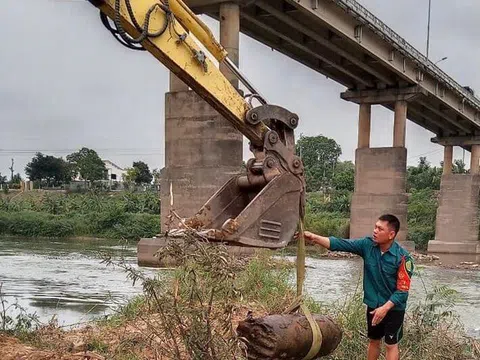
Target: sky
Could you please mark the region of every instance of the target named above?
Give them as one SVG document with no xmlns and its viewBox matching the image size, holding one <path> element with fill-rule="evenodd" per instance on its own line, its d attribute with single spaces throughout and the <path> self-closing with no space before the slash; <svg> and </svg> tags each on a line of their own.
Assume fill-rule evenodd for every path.
<svg viewBox="0 0 480 360">
<path fill-rule="evenodd" d="M 85 146 L 96 150 L 103 159 L 108 159 L 122 167 L 130 167 L 133 161 L 143 160 L 152 168 L 162 168 L 164 164 L 164 95 L 168 88 L 168 69 L 147 53 L 128 50 L 116 42 L 99 21 L 98 11 L 85 0 L 1 0 L 2 6 L 0 64 L 0 173 L 8 175 L 12 157 L 15 171 L 24 174 L 24 168 L 37 151 L 56 156 L 65 156 Z M 299 114 L 301 121 L 296 133 L 308 136 L 324 135 L 335 139 L 343 149 L 341 160 L 353 160 L 357 141 L 358 106 L 340 99 L 344 87 L 248 37 L 240 35 L 240 68 L 269 101 Z M 432 0 L 430 40 L 430 58 L 434 61 L 448 57 L 438 65 L 458 82 L 480 91 L 480 72 L 478 68 L 480 33 L 478 22 L 480 15 L 480 2 L 476 0 Z M 419 50 L 426 53 L 428 0 L 361 0 L 360 2 Z M 435 166 L 443 159 L 443 147 L 429 142 L 434 135 L 409 121 L 407 125 L 406 145 L 408 149 L 408 163 L 413 165 L 424 155 Z M 393 113 L 379 106 L 373 108 L 371 147 L 392 146 Z M 202 15 L 207 24 L 218 36 L 218 22 Z M 469 153 L 456 148 L 454 158 L 469 160 Z M 245 140 L 244 159 L 251 157 Z"/>
</svg>

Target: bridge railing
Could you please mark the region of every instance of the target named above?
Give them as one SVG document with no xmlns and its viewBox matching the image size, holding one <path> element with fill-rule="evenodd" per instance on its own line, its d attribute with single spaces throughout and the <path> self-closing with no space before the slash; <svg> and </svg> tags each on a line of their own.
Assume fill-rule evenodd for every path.
<svg viewBox="0 0 480 360">
<path fill-rule="evenodd" d="M 401 52 L 406 56 L 417 62 L 420 65 L 432 76 L 438 80 L 444 85 L 462 97 L 476 109 L 480 111 L 480 100 L 468 91 L 438 67 L 424 55 L 421 53 L 378 18 L 355 0 L 330 0 L 351 13 L 360 21 L 371 28 L 376 34 L 389 41 Z"/>
</svg>

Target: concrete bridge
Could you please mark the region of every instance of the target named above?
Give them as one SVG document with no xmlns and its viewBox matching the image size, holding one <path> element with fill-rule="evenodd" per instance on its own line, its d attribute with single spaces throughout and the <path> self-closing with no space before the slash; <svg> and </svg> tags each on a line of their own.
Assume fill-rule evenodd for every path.
<svg viewBox="0 0 480 360">
<path fill-rule="evenodd" d="M 375 16 L 354 0 L 240 0 L 235 2 L 218 0 L 185 0 L 197 14 L 206 14 L 220 21 L 220 41 L 227 49 L 232 60 L 238 64 L 240 31 L 345 86 L 341 99 L 359 104 L 358 129 L 358 146 L 355 156 L 356 171 L 355 188 L 351 209 L 351 237 L 363 236 L 372 232 L 372 225 L 380 213 L 389 212 L 396 214 L 404 226 L 398 239 L 405 243 L 407 231 L 406 163 L 405 132 L 407 118 L 437 135 L 432 141 L 444 147 L 444 174 L 442 179 L 435 238 L 429 244 L 429 252 L 458 254 L 463 259 L 480 260 L 478 209 L 480 186 L 480 101 L 469 88 L 461 86 Z M 239 170 L 242 160 L 242 135 L 175 76 L 171 73 L 170 90 L 166 95 L 165 128 L 166 163 L 162 179 L 162 224 L 165 223 L 173 194 L 175 209 L 183 216 L 192 216 L 218 187 Z M 380 105 L 392 110 L 394 119 L 391 148 L 370 148 L 371 117 L 372 105 Z M 471 152 L 471 173 L 467 175 L 452 174 L 452 160 L 453 146 L 460 146 Z M 239 85 L 227 69 L 222 69 L 235 86 Z"/>
</svg>

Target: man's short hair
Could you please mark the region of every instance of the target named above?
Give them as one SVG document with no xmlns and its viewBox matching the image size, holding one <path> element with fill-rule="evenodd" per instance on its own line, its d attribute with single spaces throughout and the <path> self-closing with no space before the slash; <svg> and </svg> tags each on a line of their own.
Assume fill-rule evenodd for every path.
<svg viewBox="0 0 480 360">
<path fill-rule="evenodd" d="M 378 220 L 382 221 L 386 221 L 388 223 L 389 227 L 395 231 L 395 235 L 397 235 L 400 229 L 400 223 L 399 219 L 395 216 L 391 214 L 385 214 L 381 216 L 380 216 Z"/>
</svg>

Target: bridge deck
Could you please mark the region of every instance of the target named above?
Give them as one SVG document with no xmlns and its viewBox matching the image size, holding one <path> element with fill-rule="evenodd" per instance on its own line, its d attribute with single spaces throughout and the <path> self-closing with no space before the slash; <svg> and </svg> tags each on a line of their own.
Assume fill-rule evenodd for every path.
<svg viewBox="0 0 480 360">
<path fill-rule="evenodd" d="M 440 136 L 475 135 L 480 129 L 480 100 L 437 67 L 381 21 L 354 0 L 241 0 L 241 32 L 344 85 L 349 91 L 344 97 L 355 102 L 355 95 L 376 102 L 374 95 L 380 89 L 390 90 L 392 94 L 399 88 L 408 88 L 419 93 L 409 104 L 407 115 L 409 119 Z M 223 0 L 186 0 L 196 13 L 204 13 L 214 18 L 219 19 L 219 5 Z M 393 103 L 386 98 L 383 105 L 393 110 Z"/>
</svg>

